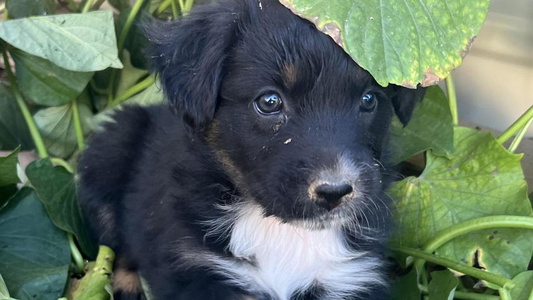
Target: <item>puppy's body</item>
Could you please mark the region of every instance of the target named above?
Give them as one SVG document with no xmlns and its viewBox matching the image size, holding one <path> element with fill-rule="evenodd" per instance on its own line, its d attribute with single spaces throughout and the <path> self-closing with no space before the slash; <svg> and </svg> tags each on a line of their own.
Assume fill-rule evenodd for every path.
<svg viewBox="0 0 533 300">
<path fill-rule="evenodd" d="M 388 221 L 387 199 L 383 193 L 385 177 L 381 157 L 393 111 L 406 123 L 417 95 L 394 87 L 380 88 L 367 72 L 358 67 L 330 38 L 317 31 L 314 25 L 296 16 L 275 1 L 234 0 L 198 10 L 178 23 L 160 24 L 153 37 L 152 59 L 174 112 L 166 106 L 145 108 L 127 107 L 115 115 L 115 122 L 105 124 L 103 132 L 95 134 L 79 163 L 81 204 L 99 242 L 111 246 L 118 255 L 117 274 L 128 274 L 122 278 L 132 278 L 130 272 L 139 271 L 149 284 L 156 299 L 280 299 L 381 299 L 385 290 L 382 272 L 381 243 L 386 236 Z M 121 295 L 139 296 L 140 288 L 116 278 Z"/>
</svg>

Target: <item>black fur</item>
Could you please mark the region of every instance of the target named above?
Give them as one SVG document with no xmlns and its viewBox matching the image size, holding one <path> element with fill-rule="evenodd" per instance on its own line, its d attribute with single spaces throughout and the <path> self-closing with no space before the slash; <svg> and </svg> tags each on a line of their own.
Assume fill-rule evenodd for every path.
<svg viewBox="0 0 533 300">
<path fill-rule="evenodd" d="M 172 109 L 165 105 L 147 108 L 127 107 L 114 115 L 115 122 L 106 123 L 102 132 L 93 135 L 79 163 L 81 205 L 99 243 L 111 246 L 128 269 L 139 271 L 149 284 L 156 299 L 207 299 L 276 299 L 265 291 L 259 292 L 228 283 L 224 275 L 213 272 L 196 253 L 206 252 L 229 259 L 236 259 L 227 248 L 229 236 L 224 231 L 214 237 L 205 224 L 222 219 L 227 212 L 217 207 L 236 205 L 246 201 L 260 204 L 266 216 L 274 216 L 286 224 L 307 220 L 315 231 L 334 223 L 336 216 L 353 207 L 341 205 L 330 211 L 316 204 L 322 201 L 309 196 L 309 186 L 320 170 L 334 167 L 340 154 L 362 168 L 356 190 L 366 197 L 358 199 L 358 212 L 345 212 L 359 225 L 370 228 L 367 232 L 356 231 L 350 225 L 343 229 L 352 249 L 375 251 L 387 233 L 387 199 L 384 195 L 386 162 L 380 161 L 386 144 L 388 127 L 394 110 L 404 124 L 409 120 L 412 109 L 421 96 L 419 91 L 392 86 L 385 88 L 379 86 L 368 72 L 359 67 L 332 39 L 318 31 L 313 24 L 298 17 L 274 0 L 231 0 L 215 5 L 198 8 L 187 17 L 171 23 L 153 22 L 147 31 L 152 44 L 149 53 L 153 68 L 158 74 Z M 278 114 L 262 115 L 255 110 L 254 101 L 266 92 L 276 92 L 283 100 L 283 110 Z M 378 98 L 377 107 L 369 111 L 361 106 L 361 99 L 368 92 Z M 350 299 L 380 299 L 385 291 L 380 287 L 366 294 L 354 294 Z M 321 299 L 321 286 L 317 285 L 299 297 L 295 294 L 293 299 Z M 377 239 L 366 239 L 367 233 Z"/>
</svg>

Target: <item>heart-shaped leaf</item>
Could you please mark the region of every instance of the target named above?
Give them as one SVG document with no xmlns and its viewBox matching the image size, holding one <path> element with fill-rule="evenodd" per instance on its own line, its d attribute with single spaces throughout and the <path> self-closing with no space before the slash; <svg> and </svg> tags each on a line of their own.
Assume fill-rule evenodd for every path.
<svg viewBox="0 0 533 300">
<path fill-rule="evenodd" d="M 20 300 L 54 300 L 61 297 L 67 281 L 70 261 L 70 253 L 66 233 L 55 226 L 49 219 L 43 206 L 31 188 L 22 188 L 0 213 L 0 271 L 12 296 Z"/>
<path fill-rule="evenodd" d="M 54 156 L 67 157 L 77 148 L 77 144 L 73 113 L 72 103 L 70 103 L 65 105 L 56 107 L 51 107 L 39 110 L 34 116 L 35 121 L 42 134 L 46 146 L 50 154 Z M 90 126 L 90 121 L 92 114 L 87 105 L 82 102 L 78 103 L 80 117 L 84 134 L 88 133 Z"/>
<path fill-rule="evenodd" d="M 32 55 L 46 59 L 63 68 L 69 70 L 83 72 L 88 72 L 102 70 L 109 67 L 122 68 L 118 55 L 112 12 L 108 11 L 96 11 L 91 13 L 81 14 L 72 14 L 41 17 L 32 17 L 0 22 L 0 38 L 17 48 Z"/>
<path fill-rule="evenodd" d="M 432 85 L 439 80 L 448 76 L 451 70 L 459 66 L 478 32 L 488 12 L 489 0 L 454 0 L 450 1 L 434 0 L 406 0 L 402 1 L 392 0 L 370 1 L 336 0 L 281 0 L 289 8 L 314 22 L 323 31 L 329 34 L 357 61 L 359 65 L 370 72 L 381 85 L 385 86 L 389 83 L 412 87 L 420 83 L 425 86 Z"/>
<path fill-rule="evenodd" d="M 26 173 L 39 198 L 42 202 L 55 225 L 62 229 L 75 235 L 85 254 L 93 257 L 96 252 L 96 246 L 91 240 L 82 216 L 77 200 L 76 187 L 74 181 L 74 175 L 65 170 L 63 167 L 54 167 L 48 158 L 32 162 L 26 169 Z"/>
<path fill-rule="evenodd" d="M 83 91 L 93 74 L 93 72 L 76 72 L 63 69 L 45 59 L 25 53 L 21 51 L 10 51 L 15 63 L 19 88 L 26 97 L 37 104 L 48 106 L 57 106 L 65 104 L 71 101 L 75 98 Z"/>
<path fill-rule="evenodd" d="M 431 300 L 453 300 L 454 298 L 455 291 L 460 281 L 448 270 L 444 270 L 442 271 L 435 271 L 430 274 L 432 278 L 429 284 L 428 288 L 429 292 L 429 296 Z"/>
<path fill-rule="evenodd" d="M 479 217 L 493 215 L 516 215 L 529 216 L 531 212 L 531 205 L 527 197 L 527 188 L 520 163 L 521 155 L 511 154 L 488 133 L 459 127 L 454 130 L 454 151 L 450 158 L 438 156 L 431 151 L 427 152 L 427 167 L 419 177 L 409 177 L 394 184 L 389 193 L 397 203 L 397 212 L 396 217 L 399 229 L 393 240 L 396 245 L 418 248 L 423 246 L 440 231 L 463 221 Z M 455 239 L 436 250 L 439 255 L 472 265 L 478 264 L 487 270 L 510 278 L 526 270 L 533 251 L 533 232 L 516 229 L 481 230 Z"/>
</svg>

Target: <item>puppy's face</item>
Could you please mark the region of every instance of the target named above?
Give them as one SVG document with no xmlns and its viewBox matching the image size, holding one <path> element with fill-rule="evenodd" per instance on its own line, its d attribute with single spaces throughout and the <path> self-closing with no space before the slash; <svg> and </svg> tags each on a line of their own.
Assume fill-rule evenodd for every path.
<svg viewBox="0 0 533 300">
<path fill-rule="evenodd" d="M 211 19 L 211 36 L 207 36 L 204 45 L 218 40 L 218 52 L 213 45 L 207 45 L 198 64 L 190 63 L 196 82 L 189 80 L 186 84 L 201 85 L 192 90 L 215 88 L 210 94 L 190 95 L 200 93 L 192 91 L 180 96 L 181 91 L 192 88 L 175 86 L 179 76 L 168 76 L 169 69 L 159 70 L 167 94 L 178 108 L 187 124 L 199 130 L 244 197 L 263 207 L 266 215 L 273 215 L 285 222 L 290 222 L 313 228 L 356 225 L 371 226 L 369 219 L 387 213 L 382 193 L 382 177 L 383 167 L 380 161 L 393 111 L 403 120 L 408 120 L 415 99 L 398 99 L 392 87 L 384 88 L 378 85 L 367 71 L 362 69 L 329 37 L 318 31 L 314 25 L 296 16 L 275 1 L 264 1 L 260 8 L 254 7 L 257 2 L 244 0 L 230 8 L 225 20 L 219 9 L 214 18 L 207 10 L 197 15 Z M 184 61 L 181 68 L 188 64 Z"/>
</svg>

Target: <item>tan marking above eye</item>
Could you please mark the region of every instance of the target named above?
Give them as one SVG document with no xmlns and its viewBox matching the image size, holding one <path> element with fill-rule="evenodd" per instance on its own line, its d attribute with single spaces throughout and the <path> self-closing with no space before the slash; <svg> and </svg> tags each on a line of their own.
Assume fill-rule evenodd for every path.
<svg viewBox="0 0 533 300">
<path fill-rule="evenodd" d="M 287 88 L 291 88 L 296 82 L 297 76 L 297 70 L 294 64 L 290 63 L 285 63 L 283 67 L 283 79 L 284 83 Z"/>
</svg>

